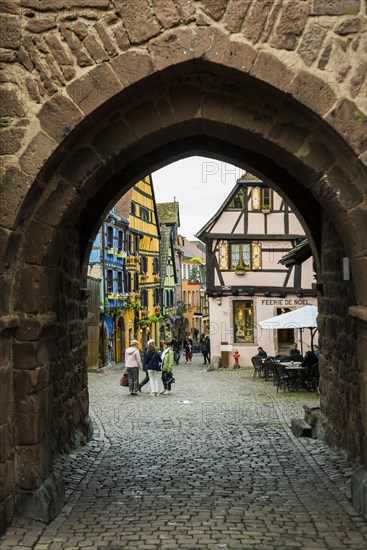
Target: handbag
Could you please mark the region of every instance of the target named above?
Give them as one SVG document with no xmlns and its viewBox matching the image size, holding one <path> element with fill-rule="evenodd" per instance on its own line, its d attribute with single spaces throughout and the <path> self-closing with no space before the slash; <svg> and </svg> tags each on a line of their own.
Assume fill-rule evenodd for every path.
<svg viewBox="0 0 367 550">
<path fill-rule="evenodd" d="M 128 387 L 129 383 L 128 385 L 128 377 L 127 373 L 124 373 L 120 380 L 120 385 L 124 387 Z"/>
</svg>

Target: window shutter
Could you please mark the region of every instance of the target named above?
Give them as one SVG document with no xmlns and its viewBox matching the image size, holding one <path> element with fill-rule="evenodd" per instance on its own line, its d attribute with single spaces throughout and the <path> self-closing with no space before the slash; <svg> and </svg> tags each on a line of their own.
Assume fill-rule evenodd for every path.
<svg viewBox="0 0 367 550">
<path fill-rule="evenodd" d="M 222 270 L 228 270 L 228 245 L 227 241 L 222 241 L 219 245 L 219 269 Z"/>
<path fill-rule="evenodd" d="M 251 259 L 252 269 L 255 270 L 261 270 L 262 268 L 262 244 L 258 241 L 254 241 L 251 245 Z"/>
</svg>

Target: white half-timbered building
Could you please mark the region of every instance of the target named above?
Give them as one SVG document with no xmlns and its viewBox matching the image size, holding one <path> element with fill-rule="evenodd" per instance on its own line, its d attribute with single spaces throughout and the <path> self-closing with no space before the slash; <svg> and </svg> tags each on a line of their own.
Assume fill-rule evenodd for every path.
<svg viewBox="0 0 367 550">
<path fill-rule="evenodd" d="M 211 332 L 211 356 L 221 356 L 223 364 L 233 365 L 233 350 L 238 349 L 240 356 L 240 365 L 250 365 L 252 356 L 257 355 L 257 347 L 261 346 L 269 355 L 286 354 L 295 342 L 300 345 L 300 332 L 292 328 L 280 330 L 261 330 L 257 322 L 293 309 L 317 302 L 313 266 L 313 260 L 311 256 L 300 265 L 285 267 L 279 263 L 280 259 L 305 238 L 301 224 L 284 199 L 253 175 L 246 173 L 237 182 L 235 187 L 219 210 L 196 235 L 201 240 L 206 244 L 206 270 Z M 310 348 L 309 331 L 305 329 L 302 335 L 304 353 Z"/>
</svg>

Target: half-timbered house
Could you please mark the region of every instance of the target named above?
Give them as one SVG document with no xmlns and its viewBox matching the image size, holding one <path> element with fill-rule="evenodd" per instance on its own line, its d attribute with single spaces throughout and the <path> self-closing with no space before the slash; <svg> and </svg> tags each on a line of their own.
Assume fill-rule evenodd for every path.
<svg viewBox="0 0 367 550">
<path fill-rule="evenodd" d="M 233 364 L 232 350 L 239 349 L 241 365 L 251 364 L 251 357 L 257 354 L 257 347 L 261 345 L 269 355 L 287 352 L 300 335 L 294 328 L 275 331 L 261 330 L 257 322 L 297 307 L 316 303 L 313 267 L 311 256 L 300 265 L 283 266 L 279 262 L 282 257 L 305 238 L 301 224 L 285 200 L 256 177 L 248 173 L 238 179 L 236 185 L 219 210 L 196 235 L 201 240 L 206 244 L 206 279 L 211 325 L 211 347 L 212 357 L 219 355 L 224 363 Z M 308 350 L 307 334 L 303 338 L 304 351 Z"/>
</svg>

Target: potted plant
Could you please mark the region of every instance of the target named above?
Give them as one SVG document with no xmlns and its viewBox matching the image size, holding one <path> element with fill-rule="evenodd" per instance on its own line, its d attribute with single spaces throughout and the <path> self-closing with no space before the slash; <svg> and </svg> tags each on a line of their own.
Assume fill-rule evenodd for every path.
<svg viewBox="0 0 367 550">
<path fill-rule="evenodd" d="M 245 275 L 246 268 L 245 267 L 245 266 L 238 264 L 235 268 L 235 273 L 238 275 Z"/>
<path fill-rule="evenodd" d="M 263 214 L 269 214 L 270 212 L 270 205 L 268 204 L 264 204 L 261 209 Z"/>
</svg>

